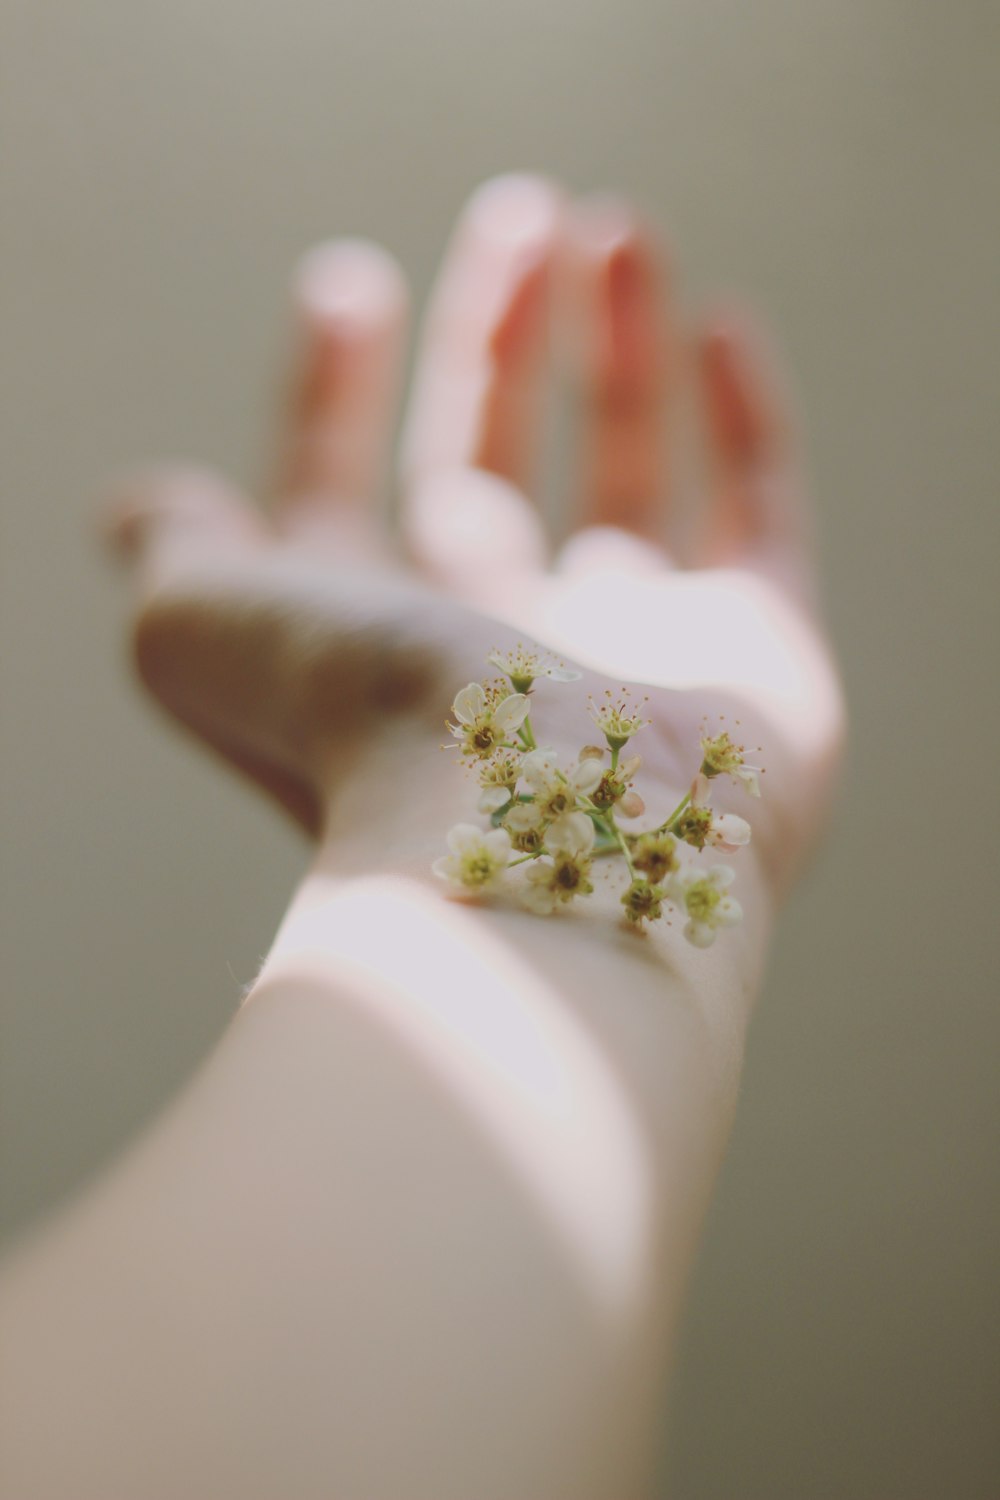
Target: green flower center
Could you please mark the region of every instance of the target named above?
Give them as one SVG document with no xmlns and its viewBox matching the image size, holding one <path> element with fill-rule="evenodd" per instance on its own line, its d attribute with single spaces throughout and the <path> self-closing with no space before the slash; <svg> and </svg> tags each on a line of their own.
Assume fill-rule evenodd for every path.
<svg viewBox="0 0 1000 1500">
<path fill-rule="evenodd" d="M 693 920 L 703 922 L 709 921 L 713 912 L 719 904 L 722 894 L 718 888 L 706 882 L 702 882 L 691 887 L 687 892 L 686 899 L 687 910 Z"/>
<path fill-rule="evenodd" d="M 635 851 L 633 858 L 634 865 L 648 874 L 655 883 L 676 867 L 675 845 L 672 837 L 647 836 L 639 837 L 634 847 Z"/>
<path fill-rule="evenodd" d="M 467 856 L 463 862 L 462 871 L 463 882 L 470 886 L 486 884 L 491 878 L 494 871 L 494 865 L 487 854 L 483 853 Z"/>
<path fill-rule="evenodd" d="M 706 808 L 690 808 L 681 817 L 675 826 L 679 837 L 696 848 L 703 850 L 711 827 L 712 817 L 711 811 Z"/>
<path fill-rule="evenodd" d="M 644 880 L 637 880 L 631 885 L 622 898 L 628 916 L 635 920 L 646 918 L 655 919 L 661 916 L 662 889 Z"/>
</svg>

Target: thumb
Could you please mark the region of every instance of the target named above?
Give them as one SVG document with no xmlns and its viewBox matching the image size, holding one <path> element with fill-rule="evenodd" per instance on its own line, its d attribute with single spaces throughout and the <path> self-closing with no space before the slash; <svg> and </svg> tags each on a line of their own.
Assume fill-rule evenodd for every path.
<svg viewBox="0 0 1000 1500">
<path fill-rule="evenodd" d="M 206 469 L 172 467 L 143 471 L 116 483 L 98 521 L 101 537 L 111 554 L 137 570 L 141 585 L 156 587 L 206 556 L 253 549 L 266 537 L 264 523 L 247 500 L 223 478 Z"/>
<path fill-rule="evenodd" d="M 133 662 L 146 689 L 169 713 L 273 792 L 271 756 L 262 755 L 259 742 L 268 732 L 268 711 L 281 697 L 274 624 L 267 614 L 248 605 L 247 586 L 257 558 L 265 555 L 267 530 L 249 503 L 221 477 L 201 469 L 172 468 L 141 472 L 117 483 L 100 517 L 100 532 L 110 552 L 129 567 L 136 587 L 130 633 Z"/>
</svg>

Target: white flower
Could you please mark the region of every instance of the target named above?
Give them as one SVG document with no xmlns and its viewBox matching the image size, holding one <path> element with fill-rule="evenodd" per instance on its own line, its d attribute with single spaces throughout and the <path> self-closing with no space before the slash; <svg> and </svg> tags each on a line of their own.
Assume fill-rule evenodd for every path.
<svg viewBox="0 0 1000 1500">
<path fill-rule="evenodd" d="M 491 814 L 508 804 L 514 796 L 521 769 L 522 758 L 519 752 L 502 750 L 480 768 L 479 780 L 482 790 L 478 804 L 479 811 Z"/>
<path fill-rule="evenodd" d="M 450 732 L 462 743 L 463 753 L 473 758 L 484 759 L 492 755 L 496 747 L 519 729 L 529 711 L 529 700 L 524 694 L 512 693 L 502 697 L 495 691 L 488 693 L 481 683 L 472 682 L 458 692 L 451 708 L 458 723 L 448 725 Z"/>
<path fill-rule="evenodd" d="M 471 824 L 457 824 L 449 831 L 446 841 L 451 853 L 436 860 L 432 866 L 434 874 L 466 890 L 484 891 L 494 887 L 504 874 L 510 857 L 511 845 L 510 837 L 504 829 L 485 831 Z"/>
<path fill-rule="evenodd" d="M 595 758 L 587 758 L 579 761 L 566 770 L 560 770 L 555 752 L 547 749 L 538 749 L 527 754 L 522 763 L 521 774 L 535 800 L 533 805 L 538 809 L 540 818 L 554 818 L 573 810 L 579 795 L 586 796 L 597 788 L 602 776 L 601 762 Z"/>
<path fill-rule="evenodd" d="M 506 652 L 494 651 L 488 656 L 487 661 L 508 676 L 517 693 L 526 693 L 536 678 L 545 677 L 558 682 L 568 682 L 581 679 L 580 672 L 552 662 L 535 650 L 528 650 L 519 642 L 515 649 Z"/>
<path fill-rule="evenodd" d="M 745 747 L 734 742 L 727 730 L 712 738 L 703 736 L 700 741 L 703 757 L 701 774 L 709 779 L 724 774 L 741 784 L 750 795 L 760 797 L 759 768 L 747 765 L 744 759 Z"/>
<path fill-rule="evenodd" d="M 645 874 L 651 883 L 658 884 L 678 868 L 677 840 L 672 834 L 663 830 L 655 830 L 630 839 L 633 866 Z"/>
<path fill-rule="evenodd" d="M 742 919 L 742 910 L 738 902 L 726 893 L 734 878 L 734 871 L 726 865 L 718 865 L 703 873 L 695 866 L 689 865 L 671 876 L 668 895 L 686 913 L 688 920 L 684 930 L 685 937 L 695 946 L 705 949 L 713 944 L 718 928 L 734 925 Z"/>
<path fill-rule="evenodd" d="M 549 849 L 579 857 L 589 856 L 593 848 L 595 840 L 595 831 L 593 822 L 586 814 L 579 812 L 572 812 L 563 815 L 555 821 L 547 831 L 546 842 Z"/>
<path fill-rule="evenodd" d="M 634 878 L 621 899 L 627 921 L 633 926 L 641 928 L 644 921 L 655 921 L 662 917 L 662 903 L 666 893 L 662 887 L 644 878 Z"/>
<path fill-rule="evenodd" d="M 645 809 L 644 802 L 632 786 L 632 779 L 642 763 L 640 756 L 634 756 L 619 764 L 617 768 L 604 771 L 592 795 L 595 806 L 603 812 L 616 808 L 627 817 L 638 817 Z"/>
<path fill-rule="evenodd" d="M 595 835 L 593 822 L 582 812 L 570 812 L 559 817 L 545 833 L 546 856 L 535 861 L 528 870 L 523 895 L 525 904 L 539 914 L 550 914 L 558 904 L 567 904 L 579 895 L 590 894 L 593 889 L 589 877 Z"/>
<path fill-rule="evenodd" d="M 606 701 L 599 705 L 591 701 L 591 717 L 604 736 L 613 751 L 620 750 L 636 732 L 651 722 L 642 716 L 640 708 L 630 703 L 624 697 L 616 702 L 609 689 L 604 696 Z"/>
<path fill-rule="evenodd" d="M 544 819 L 544 814 L 539 804 L 518 802 L 506 815 L 504 819 L 504 826 L 508 827 L 512 833 L 519 835 L 539 829 Z"/>
<path fill-rule="evenodd" d="M 709 780 L 700 773 L 692 783 L 690 805 L 676 820 L 672 826 L 678 837 L 696 848 L 713 847 L 733 854 L 751 841 L 751 827 L 744 819 L 735 814 L 717 812 L 709 806 Z"/>
</svg>

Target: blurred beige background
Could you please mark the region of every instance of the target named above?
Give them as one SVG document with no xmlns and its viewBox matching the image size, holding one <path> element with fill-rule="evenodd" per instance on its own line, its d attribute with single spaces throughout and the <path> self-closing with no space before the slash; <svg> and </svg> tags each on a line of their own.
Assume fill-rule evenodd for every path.
<svg viewBox="0 0 1000 1500">
<path fill-rule="evenodd" d="M 675 242 L 689 299 L 742 287 L 780 328 L 808 414 L 833 618 L 853 707 L 853 758 L 832 841 L 787 915 L 751 1045 L 740 1117 L 693 1290 L 664 1461 L 664 1492 L 688 1500 L 906 1500 L 1000 1495 L 1000 1297 L 997 1292 L 998 1006 L 995 789 L 1000 342 L 1000 6 L 986 0 L 512 0 L 488 6 L 469 0 L 89 1 L 3 0 L 3 781 L 2 1227 L 12 1234 L 84 1182 L 155 1113 L 213 1043 L 267 943 L 305 852 L 273 815 L 155 718 L 132 688 L 120 641 L 125 591 L 99 557 L 88 528 L 105 474 L 149 455 L 189 455 L 218 462 L 251 484 L 264 464 L 291 262 L 311 241 L 342 231 L 379 237 L 402 257 L 422 297 L 451 216 L 476 180 L 507 167 L 543 166 L 579 190 L 610 185 L 634 194 Z"/>
</svg>

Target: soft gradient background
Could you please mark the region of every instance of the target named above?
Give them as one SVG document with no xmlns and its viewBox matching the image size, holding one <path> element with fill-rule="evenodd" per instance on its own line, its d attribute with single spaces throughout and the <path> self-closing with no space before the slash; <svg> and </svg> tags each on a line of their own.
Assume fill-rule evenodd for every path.
<svg viewBox="0 0 1000 1500">
<path fill-rule="evenodd" d="M 780 327 L 808 416 L 833 624 L 843 653 L 853 714 L 852 763 L 830 846 L 788 912 L 750 1049 L 741 1114 L 693 1290 L 665 1458 L 664 1492 L 690 1500 L 916 1500 L 1000 1495 L 997 1160 L 996 770 L 1000 733 L 996 696 L 1000 341 L 1000 6 L 979 0 L 504 0 L 357 1 L 95 0 L 79 5 L 3 0 L 3 794 L 2 1216 L 13 1233 L 82 1184 L 152 1116 L 212 1046 L 264 950 L 305 854 L 278 819 L 157 719 L 132 688 L 120 638 L 126 598 L 90 536 L 95 501 L 107 472 L 154 454 L 218 461 L 251 484 L 262 471 L 284 337 L 286 273 L 303 247 L 334 232 L 365 232 L 396 250 L 423 296 L 449 221 L 473 183 L 502 168 L 543 166 L 579 190 L 612 185 L 636 196 L 675 242 L 689 299 L 742 287 Z"/>
</svg>

